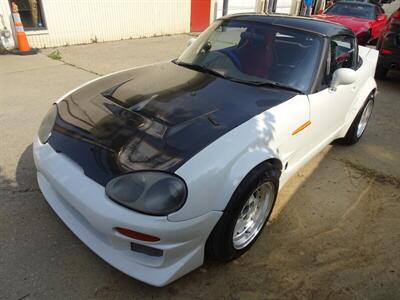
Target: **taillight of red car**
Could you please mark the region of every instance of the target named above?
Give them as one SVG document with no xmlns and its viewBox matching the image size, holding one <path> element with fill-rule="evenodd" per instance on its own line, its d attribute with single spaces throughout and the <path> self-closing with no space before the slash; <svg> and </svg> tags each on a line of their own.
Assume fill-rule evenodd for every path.
<svg viewBox="0 0 400 300">
<path fill-rule="evenodd" d="M 392 50 L 386 49 L 382 49 L 381 52 L 381 54 L 388 55 L 392 54 L 394 52 Z"/>
</svg>

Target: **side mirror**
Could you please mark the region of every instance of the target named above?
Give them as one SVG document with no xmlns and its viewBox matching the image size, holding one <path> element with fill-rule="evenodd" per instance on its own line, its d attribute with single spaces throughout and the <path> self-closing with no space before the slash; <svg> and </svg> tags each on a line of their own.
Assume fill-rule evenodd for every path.
<svg viewBox="0 0 400 300">
<path fill-rule="evenodd" d="M 352 69 L 348 68 L 341 68 L 336 70 L 333 74 L 332 79 L 330 86 L 331 90 L 336 90 L 339 85 L 348 85 L 354 83 L 356 80 L 356 73 L 357 72 Z"/>
<path fill-rule="evenodd" d="M 193 45 L 193 42 L 197 39 L 193 37 L 189 39 L 187 43 L 187 47 L 189 47 L 192 43 Z"/>
<path fill-rule="evenodd" d="M 381 22 L 383 22 L 385 19 L 385 15 L 379 15 L 378 17 L 377 15 L 376 21 Z"/>
</svg>

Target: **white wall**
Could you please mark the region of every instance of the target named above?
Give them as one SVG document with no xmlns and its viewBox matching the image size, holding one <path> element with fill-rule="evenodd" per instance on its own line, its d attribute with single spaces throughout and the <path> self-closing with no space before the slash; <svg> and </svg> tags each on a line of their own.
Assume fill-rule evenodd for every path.
<svg viewBox="0 0 400 300">
<path fill-rule="evenodd" d="M 232 14 L 250 12 L 255 12 L 256 8 L 256 4 L 257 0 L 229 0 L 228 13 L 228 14 Z M 222 17 L 223 0 L 217 0 L 217 18 Z"/>
<path fill-rule="evenodd" d="M 9 7 L 7 2 L 0 0 L 0 32 L 1 30 L 2 34 L 0 37 L 0 49 L 5 49 L 10 50 L 14 48 L 15 46 L 15 33 L 13 30 L 13 21 L 11 18 L 11 12 L 10 7 Z M 4 32 L 2 31 L 5 30 Z"/>
<path fill-rule="evenodd" d="M 4 16 L 3 17 L 6 28 L 11 31 L 11 21 L 10 17 L 11 13 L 8 3 L 6 0 L 0 0 L 0 15 Z M 2 29 L 3 25 L 0 19 L 0 26 Z"/>
<path fill-rule="evenodd" d="M 279 13 L 290 14 L 291 12 L 292 5 L 293 1 L 291 0 L 278 0 L 277 2 L 276 13 Z"/>
<path fill-rule="evenodd" d="M 190 0 L 41 0 L 47 29 L 43 31 L 26 32 L 31 46 L 40 48 L 86 43 L 90 43 L 96 40 L 99 42 L 133 38 L 147 37 L 159 35 L 182 33 L 190 31 Z M 8 5 L 7 0 L 0 0 L 1 4 Z"/>
<path fill-rule="evenodd" d="M 256 12 L 257 10 L 257 0 L 229 0 L 228 14 L 242 13 L 249 12 Z M 291 11 L 292 4 L 293 0 L 278 0 L 277 3 L 277 7 L 276 12 L 278 13 L 282 13 L 289 14 Z M 223 0 L 216 0 L 217 2 L 217 16 L 218 18 L 222 16 Z"/>
</svg>

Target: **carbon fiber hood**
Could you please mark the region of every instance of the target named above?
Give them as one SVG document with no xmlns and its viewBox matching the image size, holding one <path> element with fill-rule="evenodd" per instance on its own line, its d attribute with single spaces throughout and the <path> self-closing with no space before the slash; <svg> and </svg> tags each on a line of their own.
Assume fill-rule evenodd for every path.
<svg viewBox="0 0 400 300">
<path fill-rule="evenodd" d="M 103 185 L 116 176 L 135 170 L 152 169 L 173 172 L 199 151 L 227 132 L 258 114 L 293 97 L 294 93 L 278 89 L 269 89 L 241 84 L 185 68 L 171 62 L 130 70 L 103 78 L 83 87 L 72 94 L 58 104 L 58 116 L 49 143 L 56 151 L 64 154 L 81 166 L 88 177 Z"/>
</svg>

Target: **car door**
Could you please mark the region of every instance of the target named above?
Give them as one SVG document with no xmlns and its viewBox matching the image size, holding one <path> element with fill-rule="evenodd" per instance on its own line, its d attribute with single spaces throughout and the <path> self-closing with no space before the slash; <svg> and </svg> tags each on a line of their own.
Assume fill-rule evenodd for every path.
<svg viewBox="0 0 400 300">
<path fill-rule="evenodd" d="M 312 139 L 310 151 L 313 153 L 318 151 L 333 140 L 344 126 L 346 115 L 356 94 L 358 85 L 357 80 L 355 83 L 347 85 L 339 85 L 336 89 L 330 88 L 330 83 L 334 72 L 340 68 L 346 68 L 357 69 L 357 57 L 358 57 L 356 40 L 352 36 L 342 35 L 331 37 L 330 44 L 326 60 L 325 74 L 318 91 L 308 96 L 310 107 L 310 120 L 311 124 L 308 133 Z"/>
</svg>

